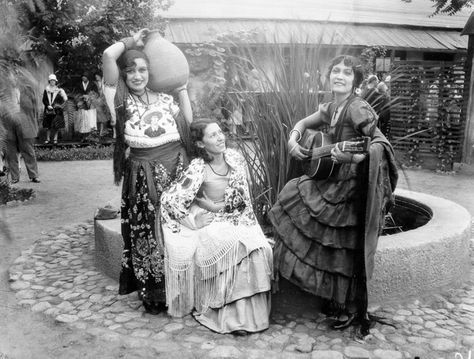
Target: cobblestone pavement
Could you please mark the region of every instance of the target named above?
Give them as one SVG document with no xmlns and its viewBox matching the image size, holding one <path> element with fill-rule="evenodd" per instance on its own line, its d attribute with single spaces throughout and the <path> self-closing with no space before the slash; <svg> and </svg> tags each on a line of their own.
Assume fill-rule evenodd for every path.
<svg viewBox="0 0 474 359">
<path fill-rule="evenodd" d="M 94 243 L 92 222 L 57 228 L 40 234 L 33 246 L 22 252 L 9 269 L 10 286 L 15 291 L 19 305 L 30 307 L 33 312 L 40 312 L 61 322 L 107 341 L 116 342 L 131 348 L 148 348 L 148 352 L 142 356 L 137 353 L 134 357 L 150 357 L 209 358 L 303 358 L 326 359 L 361 358 L 400 359 L 404 358 L 437 359 L 465 359 L 474 354 L 474 271 L 471 270 L 470 280 L 462 288 L 448 290 L 439 294 L 427 294 L 426 297 L 368 308 L 372 312 L 396 324 L 397 328 L 377 323 L 369 335 L 362 341 L 355 339 L 350 329 L 341 332 L 328 329 L 327 319 L 313 310 L 307 310 L 302 316 L 274 311 L 270 328 L 264 332 L 241 337 L 214 333 L 201 326 L 190 316 L 178 319 L 162 314 L 156 316 L 145 314 L 136 293 L 124 296 L 118 295 L 118 283 L 96 270 L 94 263 Z"/>
</svg>

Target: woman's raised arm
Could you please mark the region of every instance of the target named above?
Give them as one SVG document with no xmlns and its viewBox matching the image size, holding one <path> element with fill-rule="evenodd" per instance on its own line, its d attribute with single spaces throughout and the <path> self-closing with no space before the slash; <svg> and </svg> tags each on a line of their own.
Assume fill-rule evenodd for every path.
<svg viewBox="0 0 474 359">
<path fill-rule="evenodd" d="M 118 81 L 119 75 L 119 69 L 117 63 L 118 58 L 122 55 L 125 50 L 125 44 L 120 41 L 113 44 L 106 49 L 103 53 L 102 59 L 104 80 L 105 83 L 108 84 L 116 85 Z"/>
<path fill-rule="evenodd" d="M 179 100 L 179 105 L 184 117 L 189 125 L 190 124 L 191 124 L 193 120 L 192 108 L 187 89 L 187 85 L 183 85 L 183 86 L 177 88 L 176 90 L 178 94 Z"/>
</svg>

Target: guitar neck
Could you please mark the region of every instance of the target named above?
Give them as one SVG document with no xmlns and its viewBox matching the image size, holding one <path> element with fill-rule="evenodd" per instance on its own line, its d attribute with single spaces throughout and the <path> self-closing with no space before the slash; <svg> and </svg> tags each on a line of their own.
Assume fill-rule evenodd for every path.
<svg viewBox="0 0 474 359">
<path fill-rule="evenodd" d="M 331 144 L 316 148 L 313 148 L 312 151 L 312 158 L 319 158 L 329 156 L 331 155 L 331 150 L 339 144 L 337 143 L 333 144 Z"/>
<path fill-rule="evenodd" d="M 317 158 L 326 157 L 331 155 L 331 151 L 334 147 L 338 146 L 341 151 L 345 152 L 356 153 L 361 152 L 361 150 L 360 149 L 354 150 L 348 146 L 348 148 L 343 148 L 345 147 L 344 145 L 345 141 L 344 141 L 333 144 L 331 144 L 312 149 L 312 158 Z"/>
</svg>

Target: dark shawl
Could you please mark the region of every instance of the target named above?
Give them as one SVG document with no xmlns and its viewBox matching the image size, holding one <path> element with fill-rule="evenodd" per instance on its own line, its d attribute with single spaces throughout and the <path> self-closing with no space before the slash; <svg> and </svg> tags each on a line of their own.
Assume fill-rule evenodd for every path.
<svg viewBox="0 0 474 359">
<path fill-rule="evenodd" d="M 393 193 L 397 184 L 398 176 L 393 148 L 381 131 L 377 128 L 372 139 L 369 152 L 368 175 L 364 232 L 364 250 L 366 279 L 371 279 L 374 267 L 374 257 L 376 250 L 379 236 L 382 231 L 384 223 L 385 215 L 389 209 L 393 206 L 395 197 Z"/>
</svg>

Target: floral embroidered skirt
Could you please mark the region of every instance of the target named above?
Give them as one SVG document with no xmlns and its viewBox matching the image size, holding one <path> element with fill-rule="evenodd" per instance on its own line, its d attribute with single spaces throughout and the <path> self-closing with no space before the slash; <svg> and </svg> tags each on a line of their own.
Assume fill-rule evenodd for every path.
<svg viewBox="0 0 474 359">
<path fill-rule="evenodd" d="M 363 269 L 363 254 L 361 238 L 361 193 L 355 165 L 343 165 L 336 176 L 325 180 L 314 180 L 305 175 L 288 182 L 279 195 L 278 200 L 270 212 L 270 217 L 276 233 L 274 253 L 276 273 L 308 292 L 332 302 L 343 308 L 357 299 L 361 285 L 360 274 Z"/>
<path fill-rule="evenodd" d="M 132 149 L 126 163 L 122 190 L 121 217 L 122 236 L 124 241 L 124 247 L 119 289 L 119 294 L 126 294 L 139 290 L 139 296 L 145 304 L 154 305 L 166 302 L 165 287 L 163 238 L 159 214 L 160 198 L 161 194 L 182 171 L 187 162 L 185 151 L 180 142 L 175 142 L 155 148 L 147 149 Z"/>
</svg>

